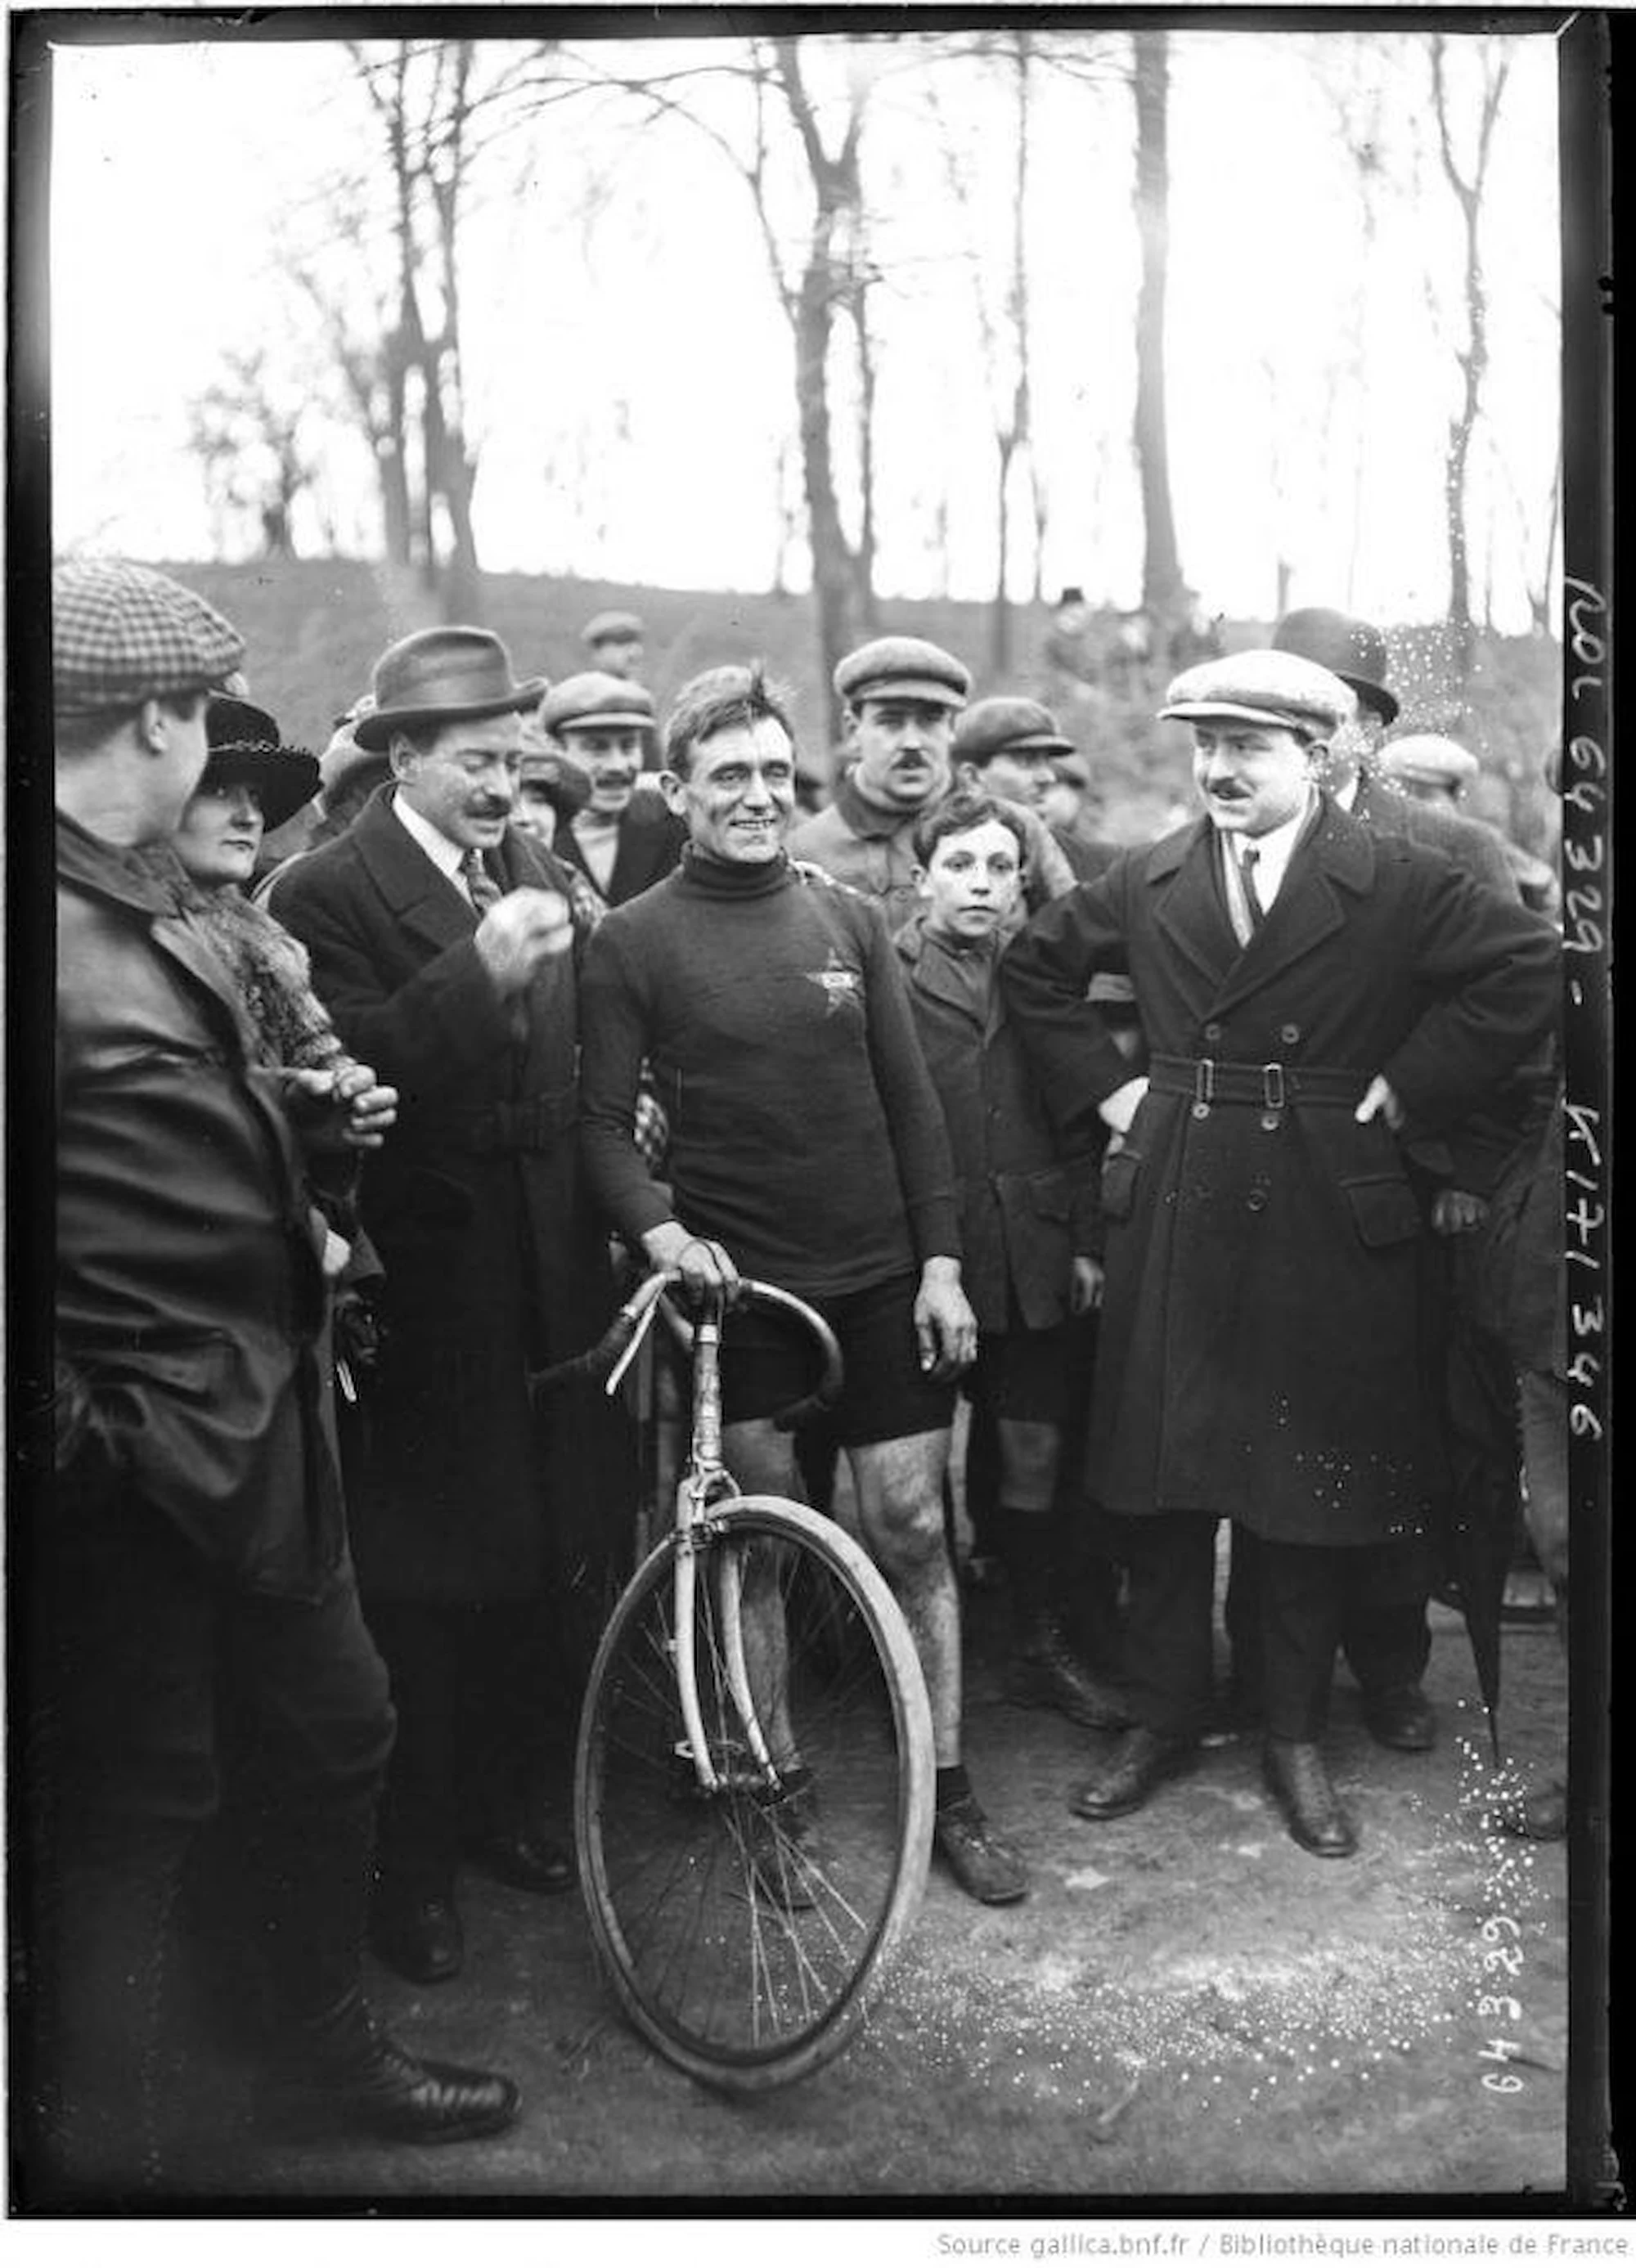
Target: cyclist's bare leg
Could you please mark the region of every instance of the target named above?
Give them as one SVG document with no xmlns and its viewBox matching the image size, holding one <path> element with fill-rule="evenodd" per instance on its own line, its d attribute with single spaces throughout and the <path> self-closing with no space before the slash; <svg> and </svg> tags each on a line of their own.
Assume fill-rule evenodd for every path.
<svg viewBox="0 0 1636 2268">
<path fill-rule="evenodd" d="M 897 1600 L 917 1648 L 930 1700 L 938 1766 L 958 1764 L 961 1756 L 961 1637 L 958 1589 L 947 1547 L 942 1491 L 951 1436 L 947 1428 L 849 1448 L 865 1542 Z"/>
<path fill-rule="evenodd" d="M 783 1770 L 800 1760 L 788 1714 L 786 1630 L 780 1594 L 780 1554 L 777 1546 L 763 1543 L 744 1553 L 741 1615 L 746 1665 L 763 1731 L 774 1761 Z M 741 1494 L 774 1494 L 800 1499 L 800 1489 L 792 1437 L 763 1418 L 739 1422 L 724 1427 L 722 1459 Z"/>
</svg>

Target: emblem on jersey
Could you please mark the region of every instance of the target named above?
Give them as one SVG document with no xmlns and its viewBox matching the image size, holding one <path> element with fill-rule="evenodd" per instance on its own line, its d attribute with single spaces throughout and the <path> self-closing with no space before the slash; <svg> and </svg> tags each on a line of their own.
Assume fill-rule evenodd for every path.
<svg viewBox="0 0 1636 2268">
<path fill-rule="evenodd" d="M 859 971 L 843 963 L 832 946 L 823 968 L 806 973 L 805 980 L 815 985 L 826 994 L 827 1013 L 833 1013 L 849 1002 L 861 1008 L 862 978 Z"/>
</svg>

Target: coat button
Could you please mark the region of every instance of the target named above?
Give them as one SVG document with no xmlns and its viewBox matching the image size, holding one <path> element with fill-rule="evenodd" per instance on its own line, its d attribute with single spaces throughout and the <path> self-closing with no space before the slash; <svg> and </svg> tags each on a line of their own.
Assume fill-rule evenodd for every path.
<svg viewBox="0 0 1636 2268">
<path fill-rule="evenodd" d="M 1279 1037 L 1281 1042 L 1286 1045 L 1295 1044 L 1301 1039 L 1301 1030 L 1298 1025 L 1292 1023 L 1286 1023 L 1279 1027 Z"/>
<path fill-rule="evenodd" d="M 1212 1042 L 1218 1042 L 1223 1037 L 1224 1027 L 1219 1022 L 1210 1022 L 1204 1028 L 1204 1036 L 1206 1041 Z"/>
<path fill-rule="evenodd" d="M 1266 1193 L 1259 1189 L 1251 1192 L 1246 1199 L 1247 1208 L 1253 1212 L 1258 1212 L 1264 1210 L 1267 1201 Z"/>
</svg>

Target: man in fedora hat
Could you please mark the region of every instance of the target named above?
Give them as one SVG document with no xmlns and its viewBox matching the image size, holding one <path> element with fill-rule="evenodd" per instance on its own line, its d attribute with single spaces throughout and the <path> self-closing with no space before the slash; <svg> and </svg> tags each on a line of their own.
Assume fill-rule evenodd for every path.
<svg viewBox="0 0 1636 2268">
<path fill-rule="evenodd" d="M 873 638 L 844 657 L 835 670 L 834 688 L 844 710 L 844 752 L 852 760 L 829 806 L 792 829 L 787 846 L 792 858 L 811 862 L 879 902 L 892 932 L 901 928 L 917 910 L 919 866 L 914 846 L 915 829 L 930 811 L 953 791 L 952 754 L 955 721 L 970 695 L 971 676 L 962 662 L 930 641 L 904 635 Z M 1025 902 L 1032 908 L 1072 887 L 1072 870 L 1035 812 L 1023 816 L 1028 851 Z"/>
<path fill-rule="evenodd" d="M 1138 1724 L 1072 1800 L 1079 1815 L 1102 1822 L 1139 1807 L 1165 1777 L 1185 1768 L 1211 1719 L 1214 1535 L 1220 1518 L 1257 1539 L 1265 1774 L 1296 1840 L 1318 1856 L 1343 1858 L 1356 1847 L 1319 1748 L 1345 1598 L 1361 1550 L 1421 1526 L 1443 1480 L 1441 1437 L 1419 1351 L 1425 1220 L 1404 1162 L 1406 1145 L 1455 1127 L 1497 1090 L 1550 1027 L 1559 960 L 1549 926 L 1404 836 L 1376 837 L 1315 783 L 1353 696 L 1330 671 L 1279 650 L 1199 664 L 1172 682 L 1161 714 L 1190 725 L 1204 815 L 1038 914 L 1001 964 L 1014 1018 L 1065 1137 L 1097 1117 L 1113 1131 L 1102 1176 L 1106 1280 L 1086 1477 L 1087 1494 L 1116 1521 L 1130 1575 L 1128 1665 Z M 1129 972 L 1150 1056 L 1137 1079 L 1087 987 L 1106 968 Z"/>
<path fill-rule="evenodd" d="M 619 1457 L 606 1405 L 589 1395 L 554 1404 L 543 1439 L 529 1399 L 527 1374 L 586 1344 L 612 1307 L 605 1244 L 581 1193 L 577 1157 L 577 985 L 569 878 L 549 851 L 511 825 L 522 758 L 522 720 L 544 688 L 515 681 L 503 642 L 483 629 L 453 626 L 416 632 L 387 650 L 373 670 L 374 707 L 352 727 L 359 748 L 386 754 L 393 776 L 346 833 L 291 868 L 272 893 L 272 909 L 309 947 L 314 983 L 346 1043 L 385 1069 L 403 1096 L 399 1129 L 365 1178 L 361 1214 L 387 1272 L 380 1306 L 383 1337 L 371 1414 L 373 1453 L 354 1505 L 355 1550 L 370 1623 L 391 1668 L 401 1731 L 383 1815 L 372 1933 L 381 1955 L 420 1982 L 453 1977 L 464 1956 L 454 1884 L 463 1854 L 537 1892 L 565 1889 L 571 1863 L 542 1830 L 549 1716 L 543 1665 L 564 1652 L 541 1624 L 553 1573 L 565 1580 L 566 1505 L 589 1523 Z"/>
<path fill-rule="evenodd" d="M 378 2031 L 361 1995 L 361 1944 L 377 1797 L 394 1733 L 385 1672 L 359 1616 L 317 1360 L 326 1303 L 320 1239 L 306 1203 L 303 1140 L 379 1143 L 394 1100 L 360 1064 L 343 1093 L 332 1072 L 269 1068 L 257 1054 L 230 971 L 144 861 L 173 834 L 204 779 L 254 783 L 276 803 L 284 756 L 255 747 L 257 710 L 224 703 L 239 727 L 210 759 L 207 697 L 242 660 L 243 641 L 204 600 L 151 569 L 83 560 L 58 567 L 52 589 L 58 876 L 55 1502 L 29 1532 L 26 1776 L 34 1904 L 24 2008 L 36 2051 L 29 2075 L 35 2200 L 161 2187 L 168 2176 L 161 2030 L 170 1918 L 192 1838 L 217 1808 L 234 1727 L 255 1735 L 257 1881 L 276 2044 L 291 2077 L 317 2091 L 333 2126 L 428 2143 L 497 2131 L 516 2115 L 516 2088 L 493 2075 L 415 2062 Z"/>
<path fill-rule="evenodd" d="M 644 688 L 602 671 L 589 671 L 563 681 L 548 692 L 537 711 L 537 726 L 547 747 L 571 761 L 587 776 L 591 792 L 556 844 L 559 857 L 579 870 L 607 906 L 622 904 L 673 870 L 687 832 L 659 794 L 638 785 L 647 748 L 656 731 L 653 698 Z"/>
</svg>

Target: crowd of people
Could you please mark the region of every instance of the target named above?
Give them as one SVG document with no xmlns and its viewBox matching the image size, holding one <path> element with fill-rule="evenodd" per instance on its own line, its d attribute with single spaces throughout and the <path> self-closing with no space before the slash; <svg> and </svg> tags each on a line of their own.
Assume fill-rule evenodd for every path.
<svg viewBox="0 0 1636 2268">
<path fill-rule="evenodd" d="M 1268 1790 L 1296 1843 L 1326 1859 L 1358 1847 L 1323 1749 L 1331 1678 L 1344 1653 L 1376 1740 L 1423 1751 L 1437 1736 L 1424 1684 L 1440 1509 L 1477 1474 L 1525 1492 L 1544 1566 L 1567 1598 L 1561 1302 L 1555 1285 L 1559 940 L 1489 828 L 1392 785 L 1429 751 L 1389 738 L 1397 711 L 1380 631 L 1327 608 L 1288 615 L 1262 650 L 1179 657 L 1159 712 L 1191 733 L 1198 811 L 1153 844 L 1117 850 L 1086 814 L 1096 762 L 1030 695 L 977 698 L 961 659 L 917 637 L 873 637 L 836 670 L 844 766 L 816 808 L 787 697 L 755 666 L 708 668 L 657 713 L 634 615 L 598 617 L 587 670 L 548 687 L 479 626 L 424 629 L 388 646 L 320 758 L 284 743 L 233 628 L 200 597 L 148 568 L 84 560 L 58 567 L 52 611 L 58 830 L 55 1502 L 31 1563 L 28 1727 L 30 2129 L 41 2164 L 83 2190 L 164 2178 L 164 1994 L 191 1853 L 226 1803 L 250 1889 L 270 2073 L 333 2126 L 426 2144 L 497 2132 L 519 2110 L 512 2080 L 413 2055 L 370 2013 L 364 1949 L 423 1984 L 460 1975 L 466 1868 L 549 1896 L 575 1880 L 560 1830 L 560 1729 L 574 1702 L 572 1618 L 630 1547 L 639 1467 L 625 1410 L 587 1388 L 541 1400 L 529 1381 L 599 1336 L 633 1273 L 666 1267 L 689 1298 L 724 1300 L 724 1457 L 740 1486 L 834 1506 L 844 1452 L 851 1516 L 903 1608 L 932 1702 L 938 1861 L 966 1895 L 998 1905 L 1029 1894 L 1025 1824 L 962 1761 L 962 1609 L 949 1470 L 958 1397 L 970 1409 L 965 1496 L 1011 1595 L 1007 1694 L 1105 1734 L 1072 1809 L 1105 1822 L 1192 1767 L 1223 1706 L 1261 1731 Z M 784 1320 L 733 1307 L 741 1278 L 777 1282 L 826 1316 L 845 1363 L 840 1401 L 810 1435 L 777 1429 L 805 1370 Z M 1218 1543 L 1230 1531 L 1230 1695 L 1213 1690 Z M 269 864 L 263 838 L 321 794 L 305 847 Z M 1560 1833 L 1559 1789 L 1518 1808 L 1518 1832 Z"/>
</svg>

